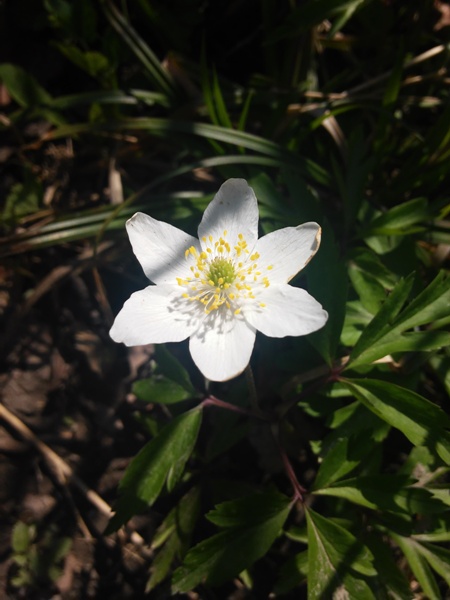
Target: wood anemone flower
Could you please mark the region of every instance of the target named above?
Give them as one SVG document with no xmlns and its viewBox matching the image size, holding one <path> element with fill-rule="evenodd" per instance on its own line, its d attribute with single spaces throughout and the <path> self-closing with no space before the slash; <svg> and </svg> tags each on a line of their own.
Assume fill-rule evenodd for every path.
<svg viewBox="0 0 450 600">
<path fill-rule="evenodd" d="M 306 335 L 325 326 L 328 315 L 319 303 L 304 290 L 287 284 L 305 266 L 318 250 L 321 232 L 319 225 L 312 222 L 275 231 L 258 239 L 258 209 L 256 195 L 244 179 L 229 179 L 221 187 L 205 211 L 198 229 L 199 240 L 173 226 L 137 212 L 126 224 L 133 250 L 149 280 L 155 283 L 131 295 L 117 316 L 110 332 L 112 339 L 130 346 L 153 343 L 175 342 L 190 338 L 189 347 L 193 360 L 205 377 L 213 381 L 226 381 L 240 374 L 249 363 L 257 330 L 270 337 L 280 337 Z"/>
</svg>

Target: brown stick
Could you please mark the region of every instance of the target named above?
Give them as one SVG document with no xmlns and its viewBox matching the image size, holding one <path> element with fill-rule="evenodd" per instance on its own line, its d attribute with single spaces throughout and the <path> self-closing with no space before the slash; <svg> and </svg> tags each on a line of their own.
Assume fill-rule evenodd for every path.
<svg viewBox="0 0 450 600">
<path fill-rule="evenodd" d="M 43 442 L 15 415 L 7 409 L 4 405 L 0 403 L 0 418 L 7 422 L 21 437 L 35 447 L 43 457 L 59 482 L 63 485 L 67 485 L 70 481 L 101 513 L 109 518 L 112 514 L 112 509 L 95 491 L 87 487 L 76 475 L 71 467 L 62 459 L 48 446 Z"/>
</svg>

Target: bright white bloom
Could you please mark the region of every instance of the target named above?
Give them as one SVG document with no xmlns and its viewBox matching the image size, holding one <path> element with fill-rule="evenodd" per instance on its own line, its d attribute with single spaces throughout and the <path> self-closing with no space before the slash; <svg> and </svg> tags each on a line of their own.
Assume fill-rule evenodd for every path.
<svg viewBox="0 0 450 600">
<path fill-rule="evenodd" d="M 308 263 L 319 247 L 321 230 L 315 222 L 276 231 L 258 239 L 258 207 L 254 192 L 243 179 L 228 179 L 206 209 L 199 226 L 197 239 L 171 225 L 141 213 L 135 214 L 127 223 L 127 230 L 135 254 L 148 278 L 156 284 L 132 294 L 117 316 L 110 332 L 112 339 L 130 346 L 153 343 L 178 342 L 190 337 L 190 351 L 194 361 L 204 376 L 213 381 L 225 381 L 240 374 L 249 363 L 257 329 L 267 336 L 278 337 L 306 335 L 323 327 L 329 315 L 305 290 L 289 286 L 288 282 Z"/>
</svg>

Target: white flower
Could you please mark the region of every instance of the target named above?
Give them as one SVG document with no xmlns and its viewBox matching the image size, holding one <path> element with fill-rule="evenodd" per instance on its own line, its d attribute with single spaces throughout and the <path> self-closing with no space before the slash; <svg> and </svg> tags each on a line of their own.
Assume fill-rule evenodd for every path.
<svg viewBox="0 0 450 600">
<path fill-rule="evenodd" d="M 225 381 L 239 375 L 249 363 L 257 330 L 268 336 L 277 337 L 306 335 L 321 328 L 326 323 L 328 316 L 319 303 L 304 290 L 290 286 L 288 282 L 308 263 L 319 247 L 321 230 L 315 222 L 276 231 L 258 239 L 258 207 L 254 192 L 243 179 L 228 179 L 206 209 L 198 229 L 199 240 L 173 226 L 138 212 L 127 222 L 127 231 L 135 254 L 148 278 L 155 283 L 131 295 L 117 316 L 110 332 L 112 339 L 130 346 L 153 343 L 178 342 L 190 337 L 190 350 L 193 360 L 204 376 L 213 381 Z"/>
</svg>

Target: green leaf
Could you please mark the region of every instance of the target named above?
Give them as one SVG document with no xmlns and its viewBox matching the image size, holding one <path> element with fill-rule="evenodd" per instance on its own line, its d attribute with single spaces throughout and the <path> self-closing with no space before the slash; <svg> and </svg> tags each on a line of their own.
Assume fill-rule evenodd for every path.
<svg viewBox="0 0 450 600">
<path fill-rule="evenodd" d="M 82 51 L 74 45 L 65 43 L 57 43 L 56 45 L 61 53 L 68 59 L 85 72 L 92 77 L 102 79 L 100 78 L 111 71 L 111 67 L 106 56 L 98 52 L 92 51 Z"/>
<path fill-rule="evenodd" d="M 355 577 L 356 574 L 371 577 L 377 574 L 373 566 L 373 556 L 369 549 L 365 546 L 351 533 L 333 521 L 322 516 L 308 508 L 305 512 L 308 526 L 308 551 L 309 555 L 308 576 L 308 600 L 318 600 L 322 598 L 331 598 L 337 590 L 349 594 L 345 597 L 376 600 L 374 596 L 366 582 L 360 577 Z"/>
<path fill-rule="evenodd" d="M 169 513 L 156 532 L 152 545 L 153 549 L 163 546 L 152 562 L 151 571 L 151 575 L 147 583 L 146 592 L 150 591 L 164 579 L 166 578 L 174 561 L 182 559 L 188 549 L 193 530 L 200 512 L 200 488 L 192 488 Z"/>
<path fill-rule="evenodd" d="M 116 513 L 109 523 L 107 530 L 109 532 L 114 531 L 140 510 L 153 504 L 158 497 L 166 481 L 169 491 L 171 490 L 181 475 L 194 447 L 202 420 L 202 411 L 199 407 L 178 416 L 162 429 L 160 433 L 146 445 L 130 463 L 120 484 L 120 497 L 117 504 Z"/>
<path fill-rule="evenodd" d="M 291 508 L 291 500 L 275 492 L 256 493 L 248 497 L 221 504 L 211 513 L 215 522 L 222 522 L 226 524 L 227 529 L 200 543 L 189 551 L 181 567 L 175 571 L 172 582 L 172 592 L 188 592 L 203 581 L 211 585 L 217 585 L 237 575 L 267 553 L 282 528 Z M 250 521 L 246 523 L 246 519 L 250 517 L 252 504 L 255 512 Z"/>
<path fill-rule="evenodd" d="M 429 218 L 428 202 L 426 198 L 417 198 L 394 207 L 383 214 L 375 218 L 364 232 L 362 236 L 377 235 L 405 235 L 409 233 L 411 227 L 423 222 Z"/>
<path fill-rule="evenodd" d="M 140 380 L 135 382 L 132 387 L 133 393 L 142 401 L 161 404 L 174 404 L 192 397 L 192 393 L 188 392 L 185 388 L 174 382 L 167 379 L 157 379 L 151 376 L 151 378 Z"/>
<path fill-rule="evenodd" d="M 418 327 L 433 322 L 450 315 L 450 278 L 446 272 L 442 270 L 423 292 L 418 295 L 401 313 L 395 321 L 394 326 L 396 331 L 400 330 L 404 331 L 408 329 Z"/>
<path fill-rule="evenodd" d="M 306 580 L 308 572 L 308 551 L 306 550 L 290 558 L 280 569 L 277 580 L 273 590 L 274 594 L 279 595 L 285 594 L 301 584 Z"/>
<path fill-rule="evenodd" d="M 269 39 L 272 43 L 276 41 L 295 36 L 315 25 L 320 23 L 326 19 L 337 17 L 336 22 L 333 28 L 333 33 L 345 24 L 345 23 L 352 15 L 366 0 L 310 0 L 294 10 L 290 11 L 285 24 L 279 28 L 274 30 Z"/>
<path fill-rule="evenodd" d="M 252 495 L 235 500 L 224 502 L 219 505 L 206 515 L 207 519 L 219 527 L 224 528 L 236 528 L 257 525 L 265 520 L 276 516 L 285 510 L 287 500 L 285 496 L 273 491 L 262 493 L 256 493 Z"/>
<path fill-rule="evenodd" d="M 366 407 L 392 426 L 398 429 L 416 446 L 426 446 L 439 455 L 446 464 L 450 464 L 450 435 L 448 431 L 450 424 L 450 418 L 436 405 L 414 392 L 407 389 L 385 381 L 366 379 L 341 380 L 342 382 L 356 398 L 362 402 Z"/>
<path fill-rule="evenodd" d="M 371 313 L 374 314 L 379 310 L 386 297 L 385 291 L 382 285 L 372 276 L 366 272 L 357 268 L 356 266 L 350 264 L 349 272 L 349 276 L 355 290 L 360 298 L 362 306 Z"/>
<path fill-rule="evenodd" d="M 446 582 L 449 587 L 450 585 L 450 571 L 449 567 L 450 563 L 450 550 L 436 546 L 432 544 L 422 543 L 417 543 L 417 549 L 428 562 L 432 569 L 442 577 Z"/>
<path fill-rule="evenodd" d="M 405 333 L 408 329 L 420 327 L 446 317 L 450 314 L 450 278 L 442 271 L 438 275 L 423 292 L 418 295 L 405 309 L 401 310 L 412 288 L 413 282 L 413 275 L 400 281 L 364 331 L 352 352 L 346 368 L 367 364 L 392 352 L 405 351 L 417 351 L 441 347 L 447 344 L 445 336 L 429 331 Z"/>
<path fill-rule="evenodd" d="M 164 68 L 156 55 L 144 40 L 112 2 L 106 0 L 102 0 L 101 4 L 107 19 L 113 28 L 117 31 L 121 38 L 129 47 L 144 68 L 146 74 L 157 90 L 165 94 L 168 98 L 173 99 L 177 93 L 177 88 L 169 70 Z"/>
<path fill-rule="evenodd" d="M 377 313 L 383 303 L 386 299 L 386 290 L 392 290 L 395 285 L 397 279 L 395 275 L 387 269 L 376 254 L 367 248 L 357 248 L 350 254 L 349 269 L 349 275 L 353 285 L 361 300 L 362 305 L 373 314 Z"/>
<path fill-rule="evenodd" d="M 368 455 L 372 453 L 376 444 L 371 430 L 365 429 L 358 433 L 348 436 L 335 439 L 332 446 L 327 448 L 327 451 L 320 465 L 314 484 L 314 488 L 318 488 L 325 487 L 340 479 L 362 464 Z"/>
<path fill-rule="evenodd" d="M 22 522 L 23 521 L 18 521 L 14 526 L 12 533 L 11 545 L 14 552 L 18 554 L 24 554 L 33 540 L 33 532 L 30 530 L 30 526 Z"/>
<path fill-rule="evenodd" d="M 45 89 L 41 87 L 37 81 L 27 72 L 19 66 L 8 63 L 0 64 L 0 78 L 11 96 L 18 104 L 24 108 L 30 108 L 36 106 L 48 105 L 52 102 L 52 98 Z"/>
<path fill-rule="evenodd" d="M 325 219 L 322 223 L 323 228 L 321 245 L 312 265 L 307 272 L 308 290 L 315 299 L 319 301 L 328 313 L 328 321 L 322 329 L 308 336 L 308 340 L 320 353 L 329 365 L 333 364 L 344 323 L 348 283 L 347 270 L 338 250 L 330 224 Z"/>
<path fill-rule="evenodd" d="M 342 498 L 359 505 L 375 510 L 382 510 L 400 513 L 430 515 L 447 511 L 447 506 L 433 495 L 429 490 L 414 486 L 415 481 L 407 476 L 397 475 L 374 475 L 357 477 L 335 483 L 325 488 L 315 490 L 314 494 Z"/>
<path fill-rule="evenodd" d="M 6 199 L 3 211 L 2 218 L 4 222 L 13 224 L 22 217 L 37 211 L 41 204 L 43 192 L 41 183 L 30 173 L 26 172 L 23 183 L 17 183 L 13 185 Z"/>
<path fill-rule="evenodd" d="M 174 382 L 189 392 L 191 396 L 196 394 L 196 391 L 191 382 L 188 372 L 179 361 L 167 348 L 164 344 L 159 344 L 155 346 L 154 357 L 157 363 L 158 371 L 168 379 Z"/>
<path fill-rule="evenodd" d="M 400 280 L 383 304 L 378 312 L 364 330 L 352 352 L 351 352 L 348 365 L 354 366 L 373 360 L 372 356 L 380 357 L 378 353 L 373 351 L 378 341 L 390 333 L 394 321 L 407 299 L 412 289 L 414 281 L 414 275 L 410 275 L 405 280 Z"/>
<path fill-rule="evenodd" d="M 419 544 L 410 538 L 408 538 L 391 533 L 390 534 L 393 539 L 398 545 L 407 559 L 411 569 L 421 586 L 426 598 L 430 600 L 440 600 L 442 597 L 429 565 L 418 549 Z"/>
<path fill-rule="evenodd" d="M 111 130 L 118 131 L 137 131 L 142 130 L 150 132 L 154 135 L 172 139 L 174 134 L 180 135 L 197 136 L 208 140 L 212 139 L 232 144 L 253 150 L 265 156 L 276 159 L 267 164 L 275 166 L 294 169 L 298 172 L 308 174 L 320 183 L 328 184 L 330 178 L 326 170 L 311 160 L 284 148 L 277 143 L 257 135 L 199 122 L 184 121 L 172 119 L 141 117 L 143 118 L 125 118 L 113 123 L 83 123 L 58 127 L 49 134 L 48 139 L 56 139 L 62 137 L 72 136 L 82 133 L 100 133 Z M 251 162 L 261 157 L 245 157 L 238 155 L 234 158 L 237 163 Z M 223 157 L 213 157 L 214 161 L 220 161 Z M 182 169 L 187 171 L 192 169 L 192 165 L 187 169 Z"/>
<path fill-rule="evenodd" d="M 394 600 L 411 600 L 415 597 L 410 588 L 409 582 L 405 575 L 398 565 L 398 558 L 393 551 L 392 544 L 387 540 L 379 536 L 379 532 L 375 531 L 371 533 L 367 534 L 365 538 L 366 544 L 374 556 L 374 566 L 377 572 L 376 578 L 371 583 L 377 599 L 380 598 Z"/>
</svg>

